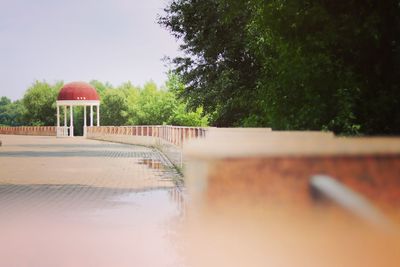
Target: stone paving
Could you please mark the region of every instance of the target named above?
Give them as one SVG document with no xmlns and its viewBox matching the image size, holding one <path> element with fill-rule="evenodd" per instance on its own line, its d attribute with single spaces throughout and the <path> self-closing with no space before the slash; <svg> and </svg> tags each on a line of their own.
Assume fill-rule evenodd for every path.
<svg viewBox="0 0 400 267">
<path fill-rule="evenodd" d="M 0 148 L 0 220 L 0 266 L 117 266 L 182 266 L 181 259 L 176 239 L 181 212 L 180 205 L 175 199 L 176 183 L 181 177 L 166 158 L 156 150 L 151 148 L 90 140 L 82 138 L 66 138 L 0 135 L 3 144 Z"/>
<path fill-rule="evenodd" d="M 0 136 L 3 141 L 0 156 L 0 184 L 75 184 L 117 188 L 144 189 L 158 187 L 174 187 L 173 179 L 177 178 L 177 174 L 165 157 L 156 150 L 142 146 L 137 146 L 88 140 L 83 138 L 67 138 L 20 136 Z M 164 169 L 158 169 L 160 163 Z M 165 171 L 168 167 L 171 171 Z"/>
</svg>

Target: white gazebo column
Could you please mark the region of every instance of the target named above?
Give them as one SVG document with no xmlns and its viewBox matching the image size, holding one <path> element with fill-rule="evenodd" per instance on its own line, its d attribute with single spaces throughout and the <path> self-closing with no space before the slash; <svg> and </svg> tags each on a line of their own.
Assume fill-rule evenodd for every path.
<svg viewBox="0 0 400 267">
<path fill-rule="evenodd" d="M 74 132 L 73 129 L 74 131 L 73 114 L 73 107 L 71 104 L 70 109 L 70 135 L 68 136 L 72 137 L 74 136 Z"/>
<path fill-rule="evenodd" d="M 57 129 L 56 133 L 57 131 L 57 136 L 60 136 L 60 112 L 59 105 L 57 105 Z"/>
<path fill-rule="evenodd" d="M 67 121 L 67 107 L 65 104 L 64 109 L 64 125 L 62 133 L 62 136 L 67 136 L 68 134 L 67 126 L 68 128 Z"/>
<path fill-rule="evenodd" d="M 93 124 L 93 105 L 90 105 L 90 125 L 92 128 Z"/>
<path fill-rule="evenodd" d="M 99 106 L 101 105 L 97 105 L 97 110 L 96 108 L 97 112 L 97 117 L 96 115 L 97 119 L 97 126 L 100 126 L 100 110 Z"/>
<path fill-rule="evenodd" d="M 84 110 L 84 129 L 83 127 L 84 133 L 85 138 L 86 136 L 86 132 L 87 128 L 86 130 L 87 124 L 87 110 L 86 112 L 87 106 L 85 105 L 83 106 Z"/>
<path fill-rule="evenodd" d="M 58 104 L 57 107 L 57 127 L 60 127 L 60 109 Z"/>
<path fill-rule="evenodd" d="M 64 106 L 64 127 L 67 127 L 67 106 Z"/>
</svg>

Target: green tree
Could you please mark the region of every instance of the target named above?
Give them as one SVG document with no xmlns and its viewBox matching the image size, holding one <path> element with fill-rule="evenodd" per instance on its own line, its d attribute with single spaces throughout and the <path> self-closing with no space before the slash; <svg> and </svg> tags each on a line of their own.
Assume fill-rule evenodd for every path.
<svg viewBox="0 0 400 267">
<path fill-rule="evenodd" d="M 101 117 L 100 115 L 102 125 L 111 125 L 115 126 L 124 125 L 128 122 L 128 103 L 125 95 L 122 90 L 114 89 L 106 89 L 101 99 Z"/>
<path fill-rule="evenodd" d="M 168 121 L 168 124 L 174 125 L 189 126 L 208 126 L 209 116 L 204 116 L 203 108 L 201 106 L 196 108 L 195 110 L 189 110 L 189 108 L 186 101 L 181 99 L 177 99 L 173 112 L 171 116 Z M 185 86 L 180 77 L 172 72 L 168 72 L 168 79 L 165 85 L 166 89 L 171 93 L 174 94 L 175 98 L 184 92 Z"/>
<path fill-rule="evenodd" d="M 147 82 L 144 86 L 140 93 L 137 103 L 137 124 L 149 125 L 166 124 L 171 116 L 176 105 L 176 100 L 173 94 L 167 91 L 159 90 L 154 82 Z"/>
<path fill-rule="evenodd" d="M 0 98 L 0 125 L 9 125 L 9 120 L 10 120 L 8 112 L 8 108 L 11 103 L 11 100 L 8 98 L 4 96 Z"/>
<path fill-rule="evenodd" d="M 187 107 L 184 103 L 179 103 L 174 110 L 173 114 L 172 115 L 168 120 L 168 124 L 172 125 L 181 126 L 201 126 L 203 127 L 208 126 L 208 116 L 204 116 L 202 107 L 197 108 L 195 111 L 187 111 Z"/>
<path fill-rule="evenodd" d="M 126 98 L 128 107 L 127 108 L 127 124 L 129 125 L 133 125 L 138 124 L 138 117 L 137 115 L 138 111 L 138 107 L 137 103 L 140 96 L 140 87 L 135 86 L 130 83 L 131 82 L 127 82 L 117 87 L 117 89 L 122 91 Z"/>
<path fill-rule="evenodd" d="M 400 6 L 397 0 L 344 1 L 286 0 L 206 0 L 202 1 L 186 0 L 175 0 L 170 2 L 159 22 L 184 42 L 181 47 L 186 56 L 174 58 L 176 73 L 180 74 L 186 87 L 177 94 L 187 101 L 191 108 L 203 106 L 214 125 L 233 126 L 271 126 L 276 129 L 330 129 L 338 133 L 355 134 L 359 132 L 370 134 L 391 134 L 400 133 Z"/>
<path fill-rule="evenodd" d="M 23 116 L 25 112 L 25 111 L 21 101 L 17 100 L 13 102 L 9 99 L 8 98 L 4 96 L 0 98 L 0 125 L 15 126 L 24 125 Z"/>
<path fill-rule="evenodd" d="M 23 119 L 23 117 L 25 113 L 26 112 L 21 100 L 16 100 L 8 105 L 6 112 L 8 115 L 8 120 L 9 118 L 8 125 L 13 126 L 17 126 L 24 125 L 25 123 Z"/>
<path fill-rule="evenodd" d="M 24 121 L 29 125 L 55 125 L 56 121 L 56 102 L 57 96 L 63 84 L 62 82 L 59 82 L 54 85 L 50 85 L 49 83 L 45 82 L 36 81 L 32 86 L 28 88 L 22 100 L 25 111 L 24 117 Z"/>
<path fill-rule="evenodd" d="M 160 23 L 166 27 L 178 38 L 182 39 L 184 43 L 181 48 L 187 56 L 178 57 L 173 60 L 177 67 L 175 70 L 181 77 L 186 86 L 178 95 L 187 101 L 190 109 L 202 106 L 207 114 L 213 114 L 212 123 L 218 126 L 226 126 L 233 125 L 241 119 L 251 114 L 248 103 L 245 99 L 251 98 L 255 88 L 260 67 L 250 50 L 245 49 L 247 40 L 245 35 L 246 31 L 246 26 L 251 14 L 249 9 L 244 5 L 244 9 L 238 5 L 239 1 L 233 1 L 229 2 L 209 0 L 201 1 L 185 1 L 173 1 L 166 9 L 166 15 L 160 19 Z"/>
<path fill-rule="evenodd" d="M 97 80 L 93 80 L 88 83 L 90 84 L 95 88 L 101 99 L 105 93 L 107 89 L 112 89 L 113 87 L 110 83 L 106 82 L 107 83 L 103 83 Z"/>
</svg>

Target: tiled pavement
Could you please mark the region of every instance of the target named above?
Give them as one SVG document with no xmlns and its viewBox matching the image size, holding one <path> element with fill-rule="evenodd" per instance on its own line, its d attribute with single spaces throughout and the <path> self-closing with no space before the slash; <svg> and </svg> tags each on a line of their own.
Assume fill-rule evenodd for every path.
<svg viewBox="0 0 400 267">
<path fill-rule="evenodd" d="M 5 184 L 76 184 L 103 187 L 141 189 L 160 187 L 170 187 L 174 185 L 173 180 L 179 177 L 165 157 L 156 150 L 145 147 L 95 141 L 82 138 L 65 138 L 22 136 L 0 136 L 3 142 L 0 152 L 0 183 Z"/>
<path fill-rule="evenodd" d="M 174 195 L 176 194 L 175 181 L 181 178 L 166 158 L 156 150 L 150 148 L 89 140 L 81 138 L 63 138 L 1 135 L 3 145 L 0 150 L 0 266 L 117 266 L 181 266 L 182 262 L 176 240 L 181 211 Z"/>
</svg>

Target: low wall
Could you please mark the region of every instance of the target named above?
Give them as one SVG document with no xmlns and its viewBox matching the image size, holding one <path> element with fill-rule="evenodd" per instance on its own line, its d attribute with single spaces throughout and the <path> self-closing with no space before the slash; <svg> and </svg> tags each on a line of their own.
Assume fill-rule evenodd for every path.
<svg viewBox="0 0 400 267">
<path fill-rule="evenodd" d="M 180 168 L 183 166 L 182 151 L 183 145 L 187 142 L 194 139 L 204 138 L 208 129 L 200 127 L 161 126 L 101 126 L 97 127 L 88 127 L 86 137 L 92 139 L 116 142 L 155 147 L 164 153 L 174 165 Z"/>
<path fill-rule="evenodd" d="M 304 139 L 311 139 L 332 138 L 335 136 L 330 132 L 306 131 L 281 132 L 279 131 L 272 131 L 271 128 L 239 128 L 193 127 L 171 126 L 167 125 L 159 126 L 153 126 L 113 126 L 87 127 L 87 132 L 86 137 L 92 139 L 116 142 L 155 147 L 160 150 L 179 168 L 183 167 L 186 160 L 182 155 L 182 150 L 184 146 L 194 140 L 211 139 L 221 144 L 226 144 L 230 147 L 236 149 L 241 150 L 241 146 L 237 146 L 236 143 L 249 142 L 252 140 L 262 141 L 265 137 L 271 140 L 278 138 L 282 138 L 289 139 L 293 137 Z"/>
<path fill-rule="evenodd" d="M 0 126 L 0 134 L 21 135 L 26 135 L 47 136 L 56 136 L 56 128 L 58 127 L 52 126 L 18 126 L 14 127 L 4 126 Z"/>
<path fill-rule="evenodd" d="M 184 156 L 187 162 L 185 177 L 188 187 L 192 194 L 202 205 L 218 207 L 238 203 L 251 206 L 278 203 L 295 208 L 305 207 L 309 208 L 314 205 L 314 199 L 309 190 L 310 177 L 319 174 L 328 175 L 339 181 L 351 189 L 363 195 L 400 222 L 400 138 L 335 138 L 330 133 L 284 132 L 271 132 L 270 134 L 251 138 L 235 137 L 224 139 L 218 137 L 195 141 L 185 147 Z"/>
<path fill-rule="evenodd" d="M 353 267 L 376 266 L 383 262 L 388 266 L 396 266 L 400 259 L 398 252 L 400 245 L 400 138 L 335 138 L 331 133 L 285 132 L 266 133 L 225 137 L 210 134 L 206 139 L 193 141 L 185 146 L 183 156 L 186 161 L 184 172 L 185 183 L 190 199 L 187 211 L 188 236 L 192 245 L 189 249 L 193 266 L 242 266 L 244 261 L 248 266 L 344 266 Z M 338 186 L 331 187 L 340 198 L 340 202 L 335 202 L 324 195 L 317 196 L 310 185 L 315 175 L 329 175 L 336 184 L 344 185 L 345 190 L 338 191 Z M 342 203 L 351 203 L 346 208 Z M 381 247 L 389 248 L 382 251 Z"/>
</svg>

